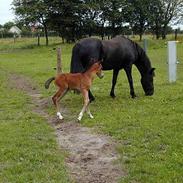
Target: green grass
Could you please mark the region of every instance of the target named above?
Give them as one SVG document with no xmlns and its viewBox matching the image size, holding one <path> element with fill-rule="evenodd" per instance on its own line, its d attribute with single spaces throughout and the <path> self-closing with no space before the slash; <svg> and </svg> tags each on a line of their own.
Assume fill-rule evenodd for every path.
<svg viewBox="0 0 183 183">
<path fill-rule="evenodd" d="M 3 183 L 7 182 L 11 183 L 40 182 L 58 182 L 67 183 L 71 181 L 69 181 L 66 169 L 64 165 L 64 159 L 65 153 L 61 150 L 60 150 L 56 141 L 56 135 L 54 131 L 46 121 L 42 118 L 35 114 L 31 113 L 31 108 L 32 104 L 30 98 L 20 91 L 16 91 L 8 86 L 8 76 L 7 71 L 0 66 L 0 110 L 0 182 Z M 0 58 L 0 65 L 2 61 Z"/>
<path fill-rule="evenodd" d="M 120 162 L 127 171 L 127 176 L 120 181 L 123 183 L 135 182 L 150 183 L 161 183 L 183 182 L 183 132 L 183 118 L 182 107 L 183 95 L 182 91 L 183 85 L 183 51 L 183 42 L 177 44 L 178 59 L 180 63 L 178 66 L 178 79 L 176 83 L 172 84 L 168 84 L 167 69 L 167 50 L 166 46 L 167 41 L 161 40 L 159 41 L 148 39 L 148 53 L 153 65 L 156 69 L 156 75 L 154 83 L 155 87 L 155 94 L 151 97 L 145 97 L 140 82 L 140 75 L 134 66 L 133 73 L 135 91 L 139 98 L 133 99 L 130 98 L 128 83 L 124 71 L 120 72 L 116 89 L 116 99 L 114 100 L 109 97 L 109 93 L 111 85 L 112 71 L 105 72 L 105 77 L 101 80 L 97 78 L 91 88 L 97 100 L 89 106 L 95 118 L 92 120 L 85 115 L 81 124 L 94 127 L 99 131 L 111 136 L 119 142 L 118 151 L 121 156 Z M 33 41 L 28 39 L 26 41 L 14 46 L 8 53 L 4 52 L 6 43 L 0 47 L 2 54 L 0 54 L 0 68 L 29 76 L 41 90 L 45 98 L 53 95 L 55 88 L 52 86 L 49 91 L 44 90 L 43 85 L 47 78 L 53 76 L 56 72 L 52 69 L 56 64 L 56 51 L 52 49 L 58 45 L 52 45 L 48 47 L 43 46 L 30 48 L 27 46 Z M 80 96 L 69 93 L 61 102 L 74 114 L 72 118 L 76 118 L 81 108 L 82 101 Z M 69 70 L 72 44 L 61 44 L 62 51 L 63 69 L 67 73 Z M 54 136 L 47 130 L 47 139 Z M 49 111 L 55 113 L 53 106 L 50 106 Z M 58 39 L 52 41 L 58 43 Z M 40 123 L 48 128 L 46 124 Z M 10 111 L 17 110 L 11 108 Z M 178 37 L 182 41 L 182 37 Z M 70 117 L 65 116 L 66 119 Z M 2 40 L 5 42 L 8 40 Z"/>
</svg>

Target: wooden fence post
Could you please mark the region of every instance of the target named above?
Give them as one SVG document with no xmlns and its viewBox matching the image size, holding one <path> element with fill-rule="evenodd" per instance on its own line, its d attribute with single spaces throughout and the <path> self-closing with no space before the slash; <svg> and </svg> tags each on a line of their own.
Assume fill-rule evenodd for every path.
<svg viewBox="0 0 183 183">
<path fill-rule="evenodd" d="M 61 58 L 61 48 L 57 48 L 57 74 L 61 73 L 62 71 Z"/>
</svg>

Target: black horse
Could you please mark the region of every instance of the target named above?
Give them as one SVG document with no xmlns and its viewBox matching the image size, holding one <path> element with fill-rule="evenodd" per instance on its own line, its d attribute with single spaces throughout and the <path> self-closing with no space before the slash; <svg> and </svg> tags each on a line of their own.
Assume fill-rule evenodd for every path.
<svg viewBox="0 0 183 183">
<path fill-rule="evenodd" d="M 131 40 L 126 38 L 122 36 L 118 36 L 110 40 L 106 40 L 102 41 L 98 39 L 93 38 L 89 38 L 83 39 L 79 42 L 74 45 L 72 52 L 71 67 L 70 69 L 71 73 L 81 72 L 87 68 L 90 62 L 91 58 L 95 58 L 95 59 L 99 60 L 103 59 L 102 65 L 104 70 L 113 70 L 112 88 L 110 93 L 111 97 L 115 98 L 114 90 L 116 83 L 119 70 L 124 69 L 126 73 L 128 80 L 130 88 L 130 94 L 132 98 L 136 97 L 134 90 L 132 77 L 131 72 L 132 68 L 132 64 L 136 65 L 136 66 L 139 71 L 141 75 L 141 83 L 143 88 L 146 95 L 153 95 L 154 91 L 153 79 L 154 73 L 155 68 L 152 68 L 150 61 L 145 52 L 139 45 Z M 89 90 L 89 96 L 91 101 L 95 99 L 92 94 Z"/>
</svg>

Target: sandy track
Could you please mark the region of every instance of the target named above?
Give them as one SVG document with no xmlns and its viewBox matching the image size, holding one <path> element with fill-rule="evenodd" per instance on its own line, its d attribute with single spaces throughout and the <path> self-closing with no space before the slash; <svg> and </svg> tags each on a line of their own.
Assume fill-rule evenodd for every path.
<svg viewBox="0 0 183 183">
<path fill-rule="evenodd" d="M 62 149 L 66 150 L 69 154 L 65 162 L 71 177 L 71 179 L 78 183 L 114 183 L 118 182 L 119 178 L 125 176 L 125 173 L 121 169 L 117 161 L 119 157 L 115 149 L 116 144 L 112 140 L 110 137 L 104 135 L 96 134 L 92 128 L 83 127 L 75 121 L 65 122 L 58 124 L 56 122 L 57 120 L 55 116 L 49 116 L 45 109 L 47 105 L 52 105 L 51 99 L 43 99 L 38 89 L 32 85 L 30 79 L 14 74 L 10 74 L 10 80 L 11 86 L 19 90 L 22 90 L 32 98 L 32 101 L 35 105 L 33 111 L 46 119 L 55 129 L 57 137 L 58 143 Z"/>
</svg>

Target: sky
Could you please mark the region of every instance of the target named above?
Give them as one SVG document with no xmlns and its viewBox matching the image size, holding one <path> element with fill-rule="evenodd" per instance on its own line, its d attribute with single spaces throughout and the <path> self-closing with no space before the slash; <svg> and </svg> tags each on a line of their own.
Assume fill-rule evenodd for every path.
<svg viewBox="0 0 183 183">
<path fill-rule="evenodd" d="M 11 3 L 14 1 L 12 0 L 0 0 L 0 24 L 2 25 L 7 22 L 9 21 L 13 21 L 15 18 L 15 14 L 14 16 L 13 10 L 10 9 L 12 8 Z M 180 27 L 183 31 L 183 25 L 179 24 L 180 25 L 173 26 L 174 29 Z"/>
<path fill-rule="evenodd" d="M 14 15 L 12 10 L 11 9 L 11 4 L 13 0 L 0 0 L 0 24 L 2 25 L 7 22 L 9 21 L 13 21 L 15 19 L 15 15 Z"/>
</svg>

